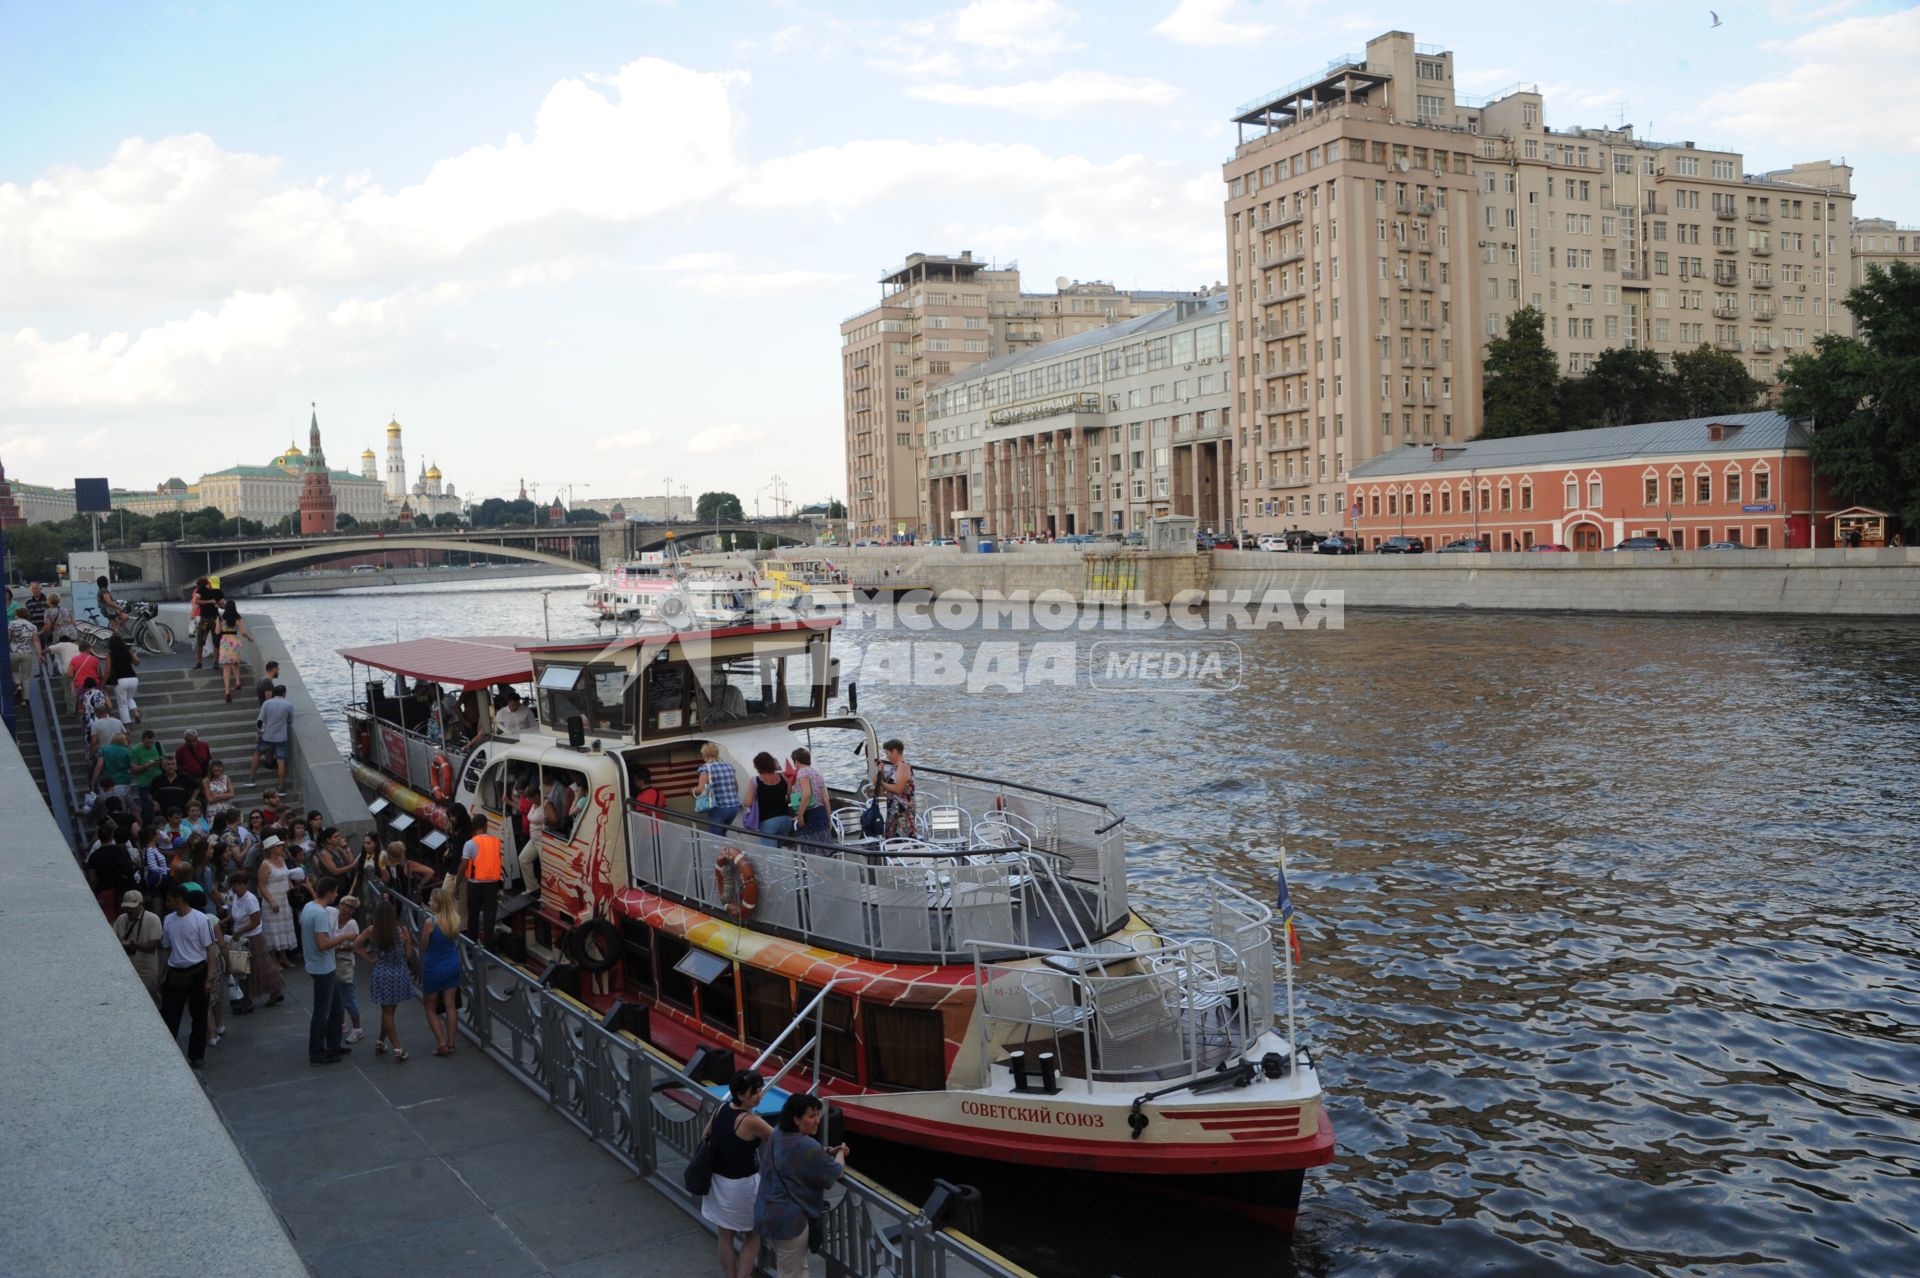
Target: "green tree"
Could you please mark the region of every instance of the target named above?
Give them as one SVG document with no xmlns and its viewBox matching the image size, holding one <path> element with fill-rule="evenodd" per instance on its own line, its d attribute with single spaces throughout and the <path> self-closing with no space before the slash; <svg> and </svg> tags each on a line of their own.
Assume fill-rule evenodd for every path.
<svg viewBox="0 0 1920 1278">
<path fill-rule="evenodd" d="M 583 508 L 579 508 L 568 511 L 566 521 L 570 525 L 602 524 L 608 522 L 608 516 L 594 510 Z"/>
<path fill-rule="evenodd" d="M 342 512 L 337 515 L 336 524 L 337 529 L 341 531 L 347 531 L 355 529 L 359 525 L 359 521 L 349 513 Z"/>
<path fill-rule="evenodd" d="M 1789 358 L 1783 372 L 1782 410 L 1814 425 L 1813 458 L 1840 501 L 1889 511 L 1909 533 L 1920 528 L 1920 269 L 1902 261 L 1885 268 L 1869 266 L 1866 280 L 1851 290 L 1845 300 L 1860 336 L 1852 339 L 1828 335 L 1816 340 L 1814 352 Z"/>
<path fill-rule="evenodd" d="M 1673 393 L 1668 374 L 1657 354 L 1643 348 L 1603 350 L 1585 376 L 1565 378 L 1560 387 L 1560 419 L 1562 428 L 1572 430 L 1665 420 L 1672 415 Z"/>
<path fill-rule="evenodd" d="M 1672 401 L 1671 415 L 1680 418 L 1703 417 L 1752 411 L 1765 391 L 1765 385 L 1751 376 L 1739 357 L 1704 344 L 1691 352 L 1678 352 L 1672 358 L 1673 367 L 1670 380 Z"/>
<path fill-rule="evenodd" d="M 431 526 L 436 529 L 454 530 L 462 527 L 461 517 L 455 512 L 441 512 L 432 517 Z"/>
<path fill-rule="evenodd" d="M 1497 438 L 1548 432 L 1557 428 L 1556 398 L 1560 380 L 1556 360 L 1544 339 L 1544 318 L 1539 310 L 1526 306 L 1508 318 L 1505 337 L 1489 340 L 1484 361 L 1483 428 L 1478 438 Z"/>
<path fill-rule="evenodd" d="M 68 526 L 78 521 L 71 520 L 34 524 L 6 533 L 5 545 L 18 575 L 25 580 L 55 580 L 59 566 L 65 563 L 68 551 L 91 545 L 90 534 L 81 534 L 88 539 L 75 545 L 74 530 Z"/>
<path fill-rule="evenodd" d="M 695 522 L 708 523 L 719 521 L 738 521 L 744 519 L 744 512 L 739 498 L 730 492 L 713 491 L 701 494 L 696 503 L 695 512 Z"/>
</svg>

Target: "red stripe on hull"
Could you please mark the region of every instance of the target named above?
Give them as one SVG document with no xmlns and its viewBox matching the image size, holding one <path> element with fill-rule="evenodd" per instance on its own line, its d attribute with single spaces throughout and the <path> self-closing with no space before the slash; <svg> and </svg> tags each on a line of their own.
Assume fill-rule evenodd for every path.
<svg viewBox="0 0 1920 1278">
<path fill-rule="evenodd" d="M 1318 1116 L 1318 1129 L 1313 1137 L 1277 1143 L 1263 1134 L 1251 1133 L 1233 1139 L 1259 1139 L 1263 1147 L 1257 1150 L 1214 1143 L 1147 1144 L 1135 1141 L 1087 1140 L 958 1125 L 860 1106 L 858 1096 L 841 1097 L 838 1104 L 850 1129 L 896 1142 L 968 1156 L 1029 1164 L 1127 1174 L 1196 1175 L 1281 1171 L 1323 1165 L 1332 1162 L 1334 1145 L 1332 1124 L 1323 1110 Z"/>
</svg>

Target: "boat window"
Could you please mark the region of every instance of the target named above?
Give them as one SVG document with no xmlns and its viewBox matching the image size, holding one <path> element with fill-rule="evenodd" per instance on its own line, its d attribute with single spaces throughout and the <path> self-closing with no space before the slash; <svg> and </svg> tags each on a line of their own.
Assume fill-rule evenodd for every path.
<svg viewBox="0 0 1920 1278">
<path fill-rule="evenodd" d="M 496 813 L 502 810 L 502 783 L 505 777 L 506 765 L 502 763 L 497 763 L 483 774 L 478 789 L 478 800 L 481 807 Z"/>
<path fill-rule="evenodd" d="M 939 1012 L 930 1008 L 894 1007 L 863 1003 L 869 1083 L 878 1086 L 892 1086 L 915 1090 L 937 1090 L 945 1086 L 944 1032 Z"/>
<path fill-rule="evenodd" d="M 616 665 L 595 665 L 584 667 L 549 665 L 542 672 L 539 682 L 540 719 L 557 731 L 565 729 L 568 719 L 579 716 L 587 732 L 626 735 L 631 727 L 628 703 L 628 679 L 625 671 Z"/>
<path fill-rule="evenodd" d="M 625 972 L 629 982 L 637 991 L 652 992 L 655 987 L 652 963 L 653 949 L 653 932 L 651 926 L 636 920 L 624 920 L 621 927 L 625 948 Z"/>
<path fill-rule="evenodd" d="M 853 727 L 815 727 L 806 729 L 803 740 L 796 740 L 794 744 L 807 746 L 812 753 L 814 766 L 820 770 L 831 790 L 846 793 L 857 793 L 871 776 L 872 768 L 866 752 L 870 743 L 866 730 Z"/>
<path fill-rule="evenodd" d="M 797 652 L 785 644 L 786 651 L 767 654 L 744 654 L 697 665 L 683 661 L 657 660 L 647 665 L 641 711 L 643 737 L 678 735 L 698 729 L 711 729 L 780 721 L 824 712 L 826 675 L 825 646 Z"/>
<path fill-rule="evenodd" d="M 763 1046 L 770 1044 L 792 1020 L 794 1012 L 791 984 L 787 978 L 744 965 L 741 970 L 745 1009 L 745 1030 L 747 1041 Z"/>
<path fill-rule="evenodd" d="M 658 996 L 664 1002 L 688 1012 L 694 1011 L 694 983 L 690 977 L 675 968 L 690 948 L 682 938 L 660 933 L 655 938 L 658 980 Z"/>
<path fill-rule="evenodd" d="M 738 1034 L 738 1000 L 735 983 L 735 965 L 728 963 L 725 970 L 699 987 L 699 1014 L 702 1021 L 724 1032 L 730 1039 Z"/>
<path fill-rule="evenodd" d="M 806 1036 L 798 1040 L 803 1043 L 811 1039 L 816 1016 L 824 1016 L 824 1033 L 819 1052 L 822 1067 L 828 1072 L 848 1078 L 855 1078 L 857 1069 L 857 1045 L 853 1030 L 853 1008 L 851 998 L 837 993 L 829 993 L 822 1006 L 809 1013 Z M 819 988 L 801 984 L 796 989 L 797 1005 L 804 1007 L 819 993 Z"/>
</svg>

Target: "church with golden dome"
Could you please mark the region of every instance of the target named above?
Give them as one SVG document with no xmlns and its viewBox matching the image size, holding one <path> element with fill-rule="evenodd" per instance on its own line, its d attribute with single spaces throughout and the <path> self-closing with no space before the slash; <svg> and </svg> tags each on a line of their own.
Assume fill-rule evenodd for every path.
<svg viewBox="0 0 1920 1278">
<path fill-rule="evenodd" d="M 387 507 L 387 517 L 398 518 L 404 506 L 415 520 L 428 520 L 442 513 L 463 514 L 465 504 L 453 485 L 447 481 L 436 464 L 421 463 L 418 475 L 412 484 L 408 484 L 401 425 L 391 418 L 385 430 L 387 444 L 384 477 L 384 491 Z M 378 454 L 369 446 L 361 455 L 361 477 L 371 481 L 381 482 Z"/>
</svg>

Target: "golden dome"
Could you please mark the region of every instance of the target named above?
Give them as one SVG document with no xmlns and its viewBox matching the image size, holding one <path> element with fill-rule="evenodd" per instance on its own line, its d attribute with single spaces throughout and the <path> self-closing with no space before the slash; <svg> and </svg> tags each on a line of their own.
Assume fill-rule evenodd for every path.
<svg viewBox="0 0 1920 1278">
<path fill-rule="evenodd" d="M 389 439 L 400 437 L 401 432 L 401 427 L 396 418 L 389 422 L 386 432 Z"/>
<path fill-rule="evenodd" d="M 361 456 L 363 460 L 372 459 L 376 459 L 376 454 L 374 450 L 369 447 L 362 452 Z"/>
<path fill-rule="evenodd" d="M 439 480 L 443 478 L 442 473 L 436 465 L 429 467 L 426 473 L 426 477 L 430 480 Z"/>
</svg>

